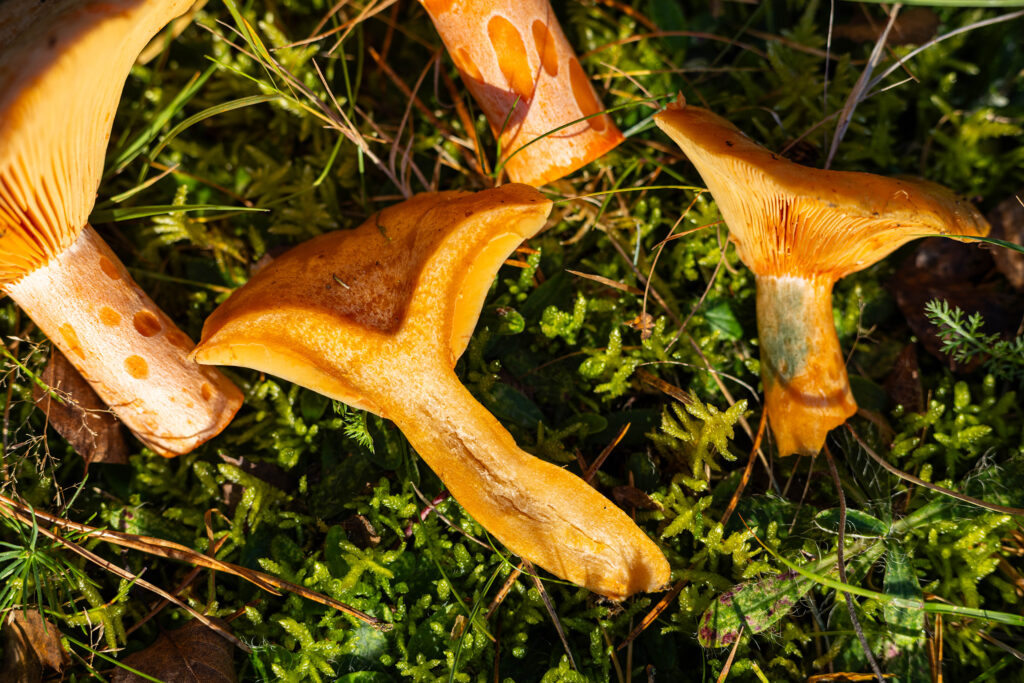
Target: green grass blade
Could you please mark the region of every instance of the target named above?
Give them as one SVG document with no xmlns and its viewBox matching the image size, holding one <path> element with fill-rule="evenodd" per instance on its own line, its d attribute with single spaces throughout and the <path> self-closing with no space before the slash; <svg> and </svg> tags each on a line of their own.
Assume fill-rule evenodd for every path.
<svg viewBox="0 0 1024 683">
<path fill-rule="evenodd" d="M 274 100 L 280 97 L 275 94 L 265 94 L 245 97 L 218 104 L 193 115 L 173 127 L 164 137 L 149 156 L 155 159 L 171 140 L 183 131 L 197 123 L 223 113 Z"/>
<path fill-rule="evenodd" d="M 110 222 L 117 222 L 162 215 L 166 215 L 178 212 L 206 211 L 255 212 L 266 212 L 264 208 L 208 204 L 188 205 L 154 205 L 134 207 L 116 208 L 94 211 L 90 216 L 90 223 L 94 224 Z"/>
</svg>

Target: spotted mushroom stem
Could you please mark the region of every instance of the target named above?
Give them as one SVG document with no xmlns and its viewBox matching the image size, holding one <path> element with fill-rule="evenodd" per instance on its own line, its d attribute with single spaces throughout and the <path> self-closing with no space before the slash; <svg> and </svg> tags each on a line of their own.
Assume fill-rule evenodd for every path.
<svg viewBox="0 0 1024 683">
<path fill-rule="evenodd" d="M 430 389 L 417 395 L 420 400 L 394 405 L 389 415 L 426 463 L 439 474 L 452 494 L 474 518 L 510 550 L 562 578 L 617 601 L 639 591 L 659 591 L 669 580 L 669 566 L 657 547 L 624 512 L 579 477 L 521 450 L 501 423 L 477 401 L 450 370 L 428 372 L 426 368 L 441 368 L 441 363 L 409 362 L 406 366 L 422 368 L 424 377 L 410 381 Z"/>
<path fill-rule="evenodd" d="M 766 409 L 780 455 L 796 454 L 813 455 L 819 452 L 830 430 L 841 425 L 857 411 L 833 319 L 831 299 L 834 280 L 830 274 L 806 277 L 790 275 L 772 276 L 758 275 L 757 280 L 757 318 Z"/>
<path fill-rule="evenodd" d="M 119 259 L 88 224 L 70 246 L 19 280 L 2 286 L 6 292 L 66 356 L 127 427 L 152 450 L 166 457 L 187 453 L 222 431 L 243 402 L 241 392 L 216 369 L 199 365 L 187 358 L 194 345 L 135 283 Z"/>
<path fill-rule="evenodd" d="M 463 79 L 483 111 L 500 144 L 502 162 L 512 180 L 539 187 L 567 175 L 605 154 L 625 139 L 607 114 L 597 114 L 604 108 L 566 38 L 548 0 L 421 0 Z M 562 129 L 565 125 L 589 116 L 593 117 Z"/>
</svg>

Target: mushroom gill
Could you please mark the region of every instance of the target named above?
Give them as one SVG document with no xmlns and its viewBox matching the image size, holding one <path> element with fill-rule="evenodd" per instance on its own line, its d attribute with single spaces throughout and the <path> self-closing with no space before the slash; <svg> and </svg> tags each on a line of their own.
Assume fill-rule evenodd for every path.
<svg viewBox="0 0 1024 683">
<path fill-rule="evenodd" d="M 944 187 L 922 180 L 898 179 L 863 173 L 820 170 L 795 164 L 756 144 L 729 122 L 707 110 L 680 102 L 655 115 L 656 122 L 680 147 L 699 172 L 721 211 L 741 260 L 755 273 L 757 284 L 757 310 L 766 410 L 781 455 L 819 452 L 829 431 L 857 412 L 832 318 L 831 297 L 833 285 L 842 277 L 872 265 L 908 241 L 927 234 L 975 236 L 987 234 L 988 224 L 976 209 Z"/>
</svg>

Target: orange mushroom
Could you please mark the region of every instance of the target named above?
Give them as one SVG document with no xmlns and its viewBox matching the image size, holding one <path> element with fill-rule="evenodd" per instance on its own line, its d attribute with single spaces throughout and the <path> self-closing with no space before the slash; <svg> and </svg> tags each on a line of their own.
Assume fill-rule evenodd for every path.
<svg viewBox="0 0 1024 683">
<path fill-rule="evenodd" d="M 618 145 L 624 138 L 610 118 L 602 113 L 531 142 L 569 123 L 601 112 L 603 107 L 559 25 L 548 0 L 421 0 L 472 95 L 481 107 L 500 144 L 502 161 L 512 181 L 540 186 L 570 174 Z"/>
<path fill-rule="evenodd" d="M 100 397 L 141 440 L 162 456 L 185 453 L 222 431 L 243 400 L 237 388 L 215 370 L 201 367 L 186 358 L 194 344 L 137 286 L 119 260 L 87 222 L 98 188 L 113 117 L 123 86 L 136 55 L 162 26 L 188 8 L 192 0 L 29 1 L 5 0 L 0 9 L 0 286 L 33 320 L 93 386 Z"/>
<path fill-rule="evenodd" d="M 474 194 L 459 192 L 422 194 L 379 213 L 355 230 L 328 233 L 301 244 L 271 263 L 209 316 L 194 355 L 199 362 L 242 366 L 273 374 L 394 421 L 463 507 L 512 551 L 563 578 L 615 599 L 663 586 L 669 578 L 669 565 L 655 544 L 622 511 L 577 476 L 519 450 L 510 434 L 463 386 L 453 370 L 458 357 L 465 350 L 490 285 L 503 260 L 524 240 L 541 230 L 552 204 L 528 185 L 508 185 Z"/>
<path fill-rule="evenodd" d="M 857 410 L 834 325 L 831 304 L 832 286 L 842 277 L 872 265 L 908 241 L 926 234 L 977 236 L 987 234 L 988 224 L 977 210 L 945 188 L 923 180 L 893 179 L 871 174 L 811 169 L 786 160 L 753 142 L 730 123 L 710 111 L 681 102 L 656 115 L 656 122 L 681 148 L 699 172 L 718 205 L 740 258 L 756 275 L 758 328 L 766 410 L 781 455 L 818 453 L 829 430 L 840 425 Z"/>
</svg>

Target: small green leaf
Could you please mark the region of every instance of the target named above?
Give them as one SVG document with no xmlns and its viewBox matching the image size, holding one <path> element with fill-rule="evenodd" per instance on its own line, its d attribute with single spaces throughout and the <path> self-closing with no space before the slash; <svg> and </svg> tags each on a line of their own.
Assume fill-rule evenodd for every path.
<svg viewBox="0 0 1024 683">
<path fill-rule="evenodd" d="M 889 525 L 869 514 L 855 509 L 848 509 L 846 516 L 846 525 L 845 532 L 847 536 L 867 538 L 875 538 L 887 535 L 890 530 Z M 834 508 L 821 511 L 815 516 L 814 521 L 818 527 L 830 533 L 838 533 L 839 525 L 839 508 Z"/>
<path fill-rule="evenodd" d="M 710 326 L 721 333 L 724 338 L 730 340 L 738 340 L 742 338 L 743 331 L 732 310 L 728 303 L 723 302 L 705 312 L 705 317 Z"/>
<path fill-rule="evenodd" d="M 799 575 L 794 571 L 788 571 L 777 575 L 737 585 L 718 596 L 701 617 L 698 632 L 698 642 L 704 647 L 724 647 L 733 644 L 739 636 L 740 629 L 745 626 L 748 633 L 760 633 L 789 613 L 799 601 L 814 585 L 813 581 Z"/>
</svg>

